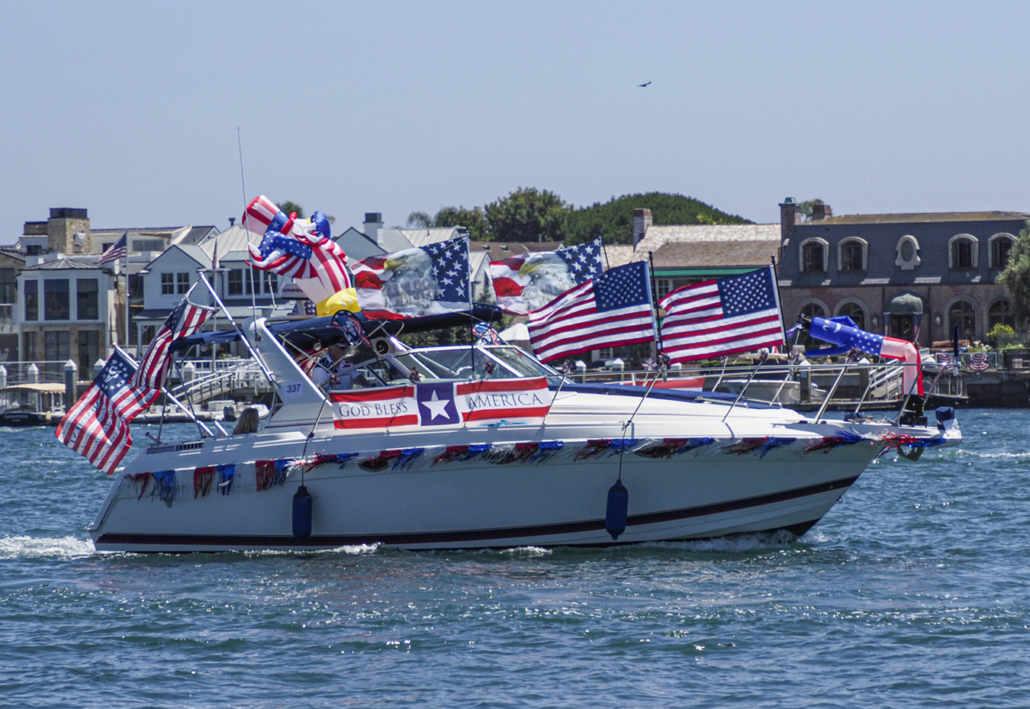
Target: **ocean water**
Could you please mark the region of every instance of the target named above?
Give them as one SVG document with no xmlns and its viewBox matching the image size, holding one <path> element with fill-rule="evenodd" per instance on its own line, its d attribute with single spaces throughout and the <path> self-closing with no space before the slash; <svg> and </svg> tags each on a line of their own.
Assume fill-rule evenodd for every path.
<svg viewBox="0 0 1030 709">
<path fill-rule="evenodd" d="M 0 431 L 0 706 L 21 707 L 640 707 L 1028 707 L 1030 698 L 1030 411 L 970 410 L 958 412 L 966 441 L 959 449 L 929 450 L 918 463 L 885 457 L 872 466 L 821 523 L 799 540 L 762 536 L 593 550 L 520 548 L 503 551 L 414 553 L 363 547 L 316 553 L 145 555 L 96 553 L 84 530 L 113 481 L 56 442 L 51 429 Z M 178 438 L 191 438 L 194 428 L 183 425 L 172 430 Z"/>
</svg>

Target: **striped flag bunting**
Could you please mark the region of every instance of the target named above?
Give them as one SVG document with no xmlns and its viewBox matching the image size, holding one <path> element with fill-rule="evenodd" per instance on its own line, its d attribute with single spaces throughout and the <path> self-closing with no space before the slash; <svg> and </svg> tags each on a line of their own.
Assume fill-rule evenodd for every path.
<svg viewBox="0 0 1030 709">
<path fill-rule="evenodd" d="M 101 254 L 99 261 L 99 265 L 103 265 L 112 262 L 116 261 L 127 256 L 127 230 L 116 243 Z"/>
<path fill-rule="evenodd" d="M 180 302 L 172 311 L 147 349 L 133 378 L 132 385 L 140 389 L 160 390 L 164 385 L 171 367 L 170 345 L 176 340 L 191 335 L 201 327 L 210 314 L 211 309 L 189 303 L 189 298 L 197 284 L 194 284 Z"/>
<path fill-rule="evenodd" d="M 524 315 L 531 311 L 542 307 L 561 294 L 579 284 L 600 275 L 604 270 L 602 258 L 602 242 L 599 237 L 592 241 L 555 251 L 539 252 L 530 252 L 514 255 L 502 261 L 491 262 L 489 271 L 497 299 L 498 306 L 510 313 Z"/>
<path fill-rule="evenodd" d="M 529 313 L 528 327 L 532 346 L 537 357 L 545 362 L 597 349 L 655 341 L 649 280 L 646 262 L 636 262 L 612 269 L 567 291 L 544 307 Z"/>
<path fill-rule="evenodd" d="M 659 302 L 667 313 L 661 327 L 663 349 L 673 362 L 699 360 L 779 346 L 785 343 L 774 271 L 771 266 L 740 275 L 708 281 L 676 289 Z"/>
<path fill-rule="evenodd" d="M 484 380 L 468 382 L 431 382 L 372 389 L 329 392 L 333 402 L 335 427 L 342 429 L 453 425 L 468 422 L 499 421 L 539 422 L 547 415 L 551 402 L 546 377 L 537 378 Z"/>
<path fill-rule="evenodd" d="M 136 364 L 117 349 L 85 392 L 63 417 L 56 430 L 57 439 L 86 458 L 99 469 L 112 474 L 132 445 L 128 424 L 155 400 L 159 392 L 142 392 L 130 384 Z"/>
</svg>

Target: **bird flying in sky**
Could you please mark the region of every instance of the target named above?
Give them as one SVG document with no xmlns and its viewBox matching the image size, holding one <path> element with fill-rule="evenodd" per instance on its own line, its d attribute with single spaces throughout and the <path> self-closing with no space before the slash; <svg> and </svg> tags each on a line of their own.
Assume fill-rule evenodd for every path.
<svg viewBox="0 0 1030 709">
<path fill-rule="evenodd" d="M 646 83 L 638 85 L 640 87 L 645 87 L 649 86 L 652 82 L 650 81 L 646 82 Z"/>
</svg>

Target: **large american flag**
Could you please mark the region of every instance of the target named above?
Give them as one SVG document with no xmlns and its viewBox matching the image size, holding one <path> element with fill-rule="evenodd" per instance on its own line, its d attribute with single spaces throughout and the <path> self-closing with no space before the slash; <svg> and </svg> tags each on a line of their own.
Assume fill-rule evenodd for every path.
<svg viewBox="0 0 1030 709">
<path fill-rule="evenodd" d="M 125 258 L 127 254 L 127 230 L 116 243 L 102 253 L 99 260 L 99 264 L 102 265 L 116 261 L 121 258 Z"/>
<path fill-rule="evenodd" d="M 189 336 L 198 330 L 210 314 L 211 310 L 191 304 L 188 299 L 198 284 L 194 284 L 180 302 L 172 311 L 154 339 L 149 345 L 133 378 L 133 386 L 141 389 L 160 390 L 164 385 L 171 367 L 171 356 L 169 349 L 172 342 L 183 337 Z"/>
<path fill-rule="evenodd" d="M 650 342 L 655 339 L 647 264 L 643 262 L 636 262 L 612 269 L 567 291 L 543 308 L 530 312 L 528 327 L 533 348 L 538 358 L 545 362 L 601 348 Z"/>
<path fill-rule="evenodd" d="M 63 417 L 56 430 L 56 437 L 70 448 L 87 458 L 96 467 L 111 475 L 131 447 L 132 441 L 129 431 L 129 423 L 157 397 L 158 392 L 143 392 L 130 384 L 136 364 L 117 349 L 87 390 Z"/>
<path fill-rule="evenodd" d="M 784 337 L 774 271 L 771 266 L 740 275 L 713 280 L 676 289 L 659 302 L 667 313 L 662 323 L 662 345 L 665 353 L 675 362 L 699 360 L 783 345 Z"/>
</svg>

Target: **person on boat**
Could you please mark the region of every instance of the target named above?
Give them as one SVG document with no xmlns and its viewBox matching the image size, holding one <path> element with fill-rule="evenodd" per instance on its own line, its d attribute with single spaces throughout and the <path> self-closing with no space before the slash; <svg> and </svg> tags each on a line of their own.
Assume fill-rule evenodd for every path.
<svg viewBox="0 0 1030 709">
<path fill-rule="evenodd" d="M 328 346 L 323 355 L 318 360 L 311 372 L 311 380 L 322 389 L 350 389 L 352 385 L 352 376 L 355 370 L 352 362 L 346 359 L 347 352 L 345 348 L 337 344 L 333 344 Z"/>
<path fill-rule="evenodd" d="M 242 412 L 233 430 L 232 435 L 237 435 L 257 432 L 259 425 L 259 414 L 257 409 L 253 407 L 247 407 Z"/>
</svg>

